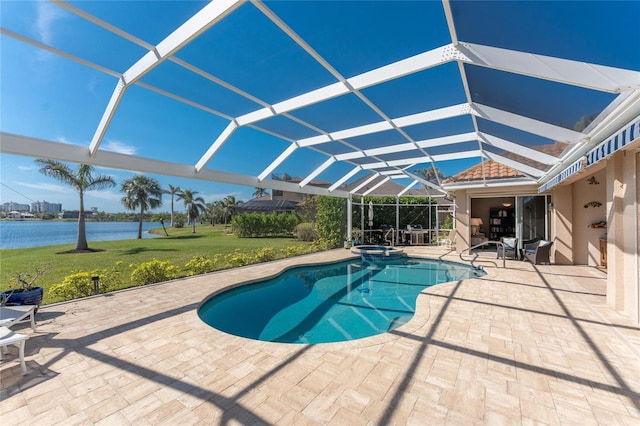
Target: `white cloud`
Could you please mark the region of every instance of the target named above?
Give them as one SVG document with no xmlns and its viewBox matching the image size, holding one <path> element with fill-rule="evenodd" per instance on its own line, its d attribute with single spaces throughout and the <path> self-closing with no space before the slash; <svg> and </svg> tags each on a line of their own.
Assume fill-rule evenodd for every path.
<svg viewBox="0 0 640 426">
<path fill-rule="evenodd" d="M 71 144 L 71 142 L 67 140 L 64 136 L 57 136 L 56 139 L 57 142 L 59 142 L 67 144 Z"/>
<path fill-rule="evenodd" d="M 68 193 L 73 190 L 68 186 L 64 185 L 59 185 L 47 183 L 32 183 L 16 181 L 15 184 L 25 187 L 39 190 L 43 194 L 48 192 L 63 193 Z"/>
<path fill-rule="evenodd" d="M 21 171 L 31 171 L 38 170 L 38 166 L 34 165 L 26 166 L 28 165 L 21 165 L 17 166 L 17 169 Z"/>
<path fill-rule="evenodd" d="M 36 29 L 42 42 L 46 44 L 51 44 L 53 40 L 53 29 L 56 25 L 56 21 L 63 18 L 65 16 L 63 10 L 59 7 L 47 2 L 38 2 L 37 11 Z"/>
<path fill-rule="evenodd" d="M 106 150 L 115 152 L 128 155 L 135 155 L 136 151 L 135 147 L 124 143 L 119 141 L 108 140 L 101 144 L 101 148 Z"/>
</svg>

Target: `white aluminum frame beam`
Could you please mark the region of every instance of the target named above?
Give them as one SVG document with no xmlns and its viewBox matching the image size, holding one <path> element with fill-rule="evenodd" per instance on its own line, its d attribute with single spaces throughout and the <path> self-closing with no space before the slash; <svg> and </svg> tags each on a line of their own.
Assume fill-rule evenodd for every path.
<svg viewBox="0 0 640 426">
<path fill-rule="evenodd" d="M 311 146 L 333 141 L 339 139 L 355 137 L 394 129 L 395 127 L 403 127 L 451 118 L 471 113 L 472 109 L 467 103 L 450 106 L 391 119 L 390 123 L 386 121 L 381 121 L 357 127 L 344 129 L 322 135 L 301 139 L 297 141 L 301 147 Z"/>
<path fill-rule="evenodd" d="M 461 42 L 457 47 L 461 56 L 465 57 L 463 61 L 478 65 L 509 72 L 594 90 L 617 94 L 628 91 L 633 91 L 640 88 L 640 72 L 600 65 L 511 50 L 470 43 Z"/>
<path fill-rule="evenodd" d="M 376 173 L 373 174 L 367 179 L 351 191 L 350 192 L 351 194 L 355 194 L 370 183 L 374 181 L 374 180 L 380 176 Z"/>
<path fill-rule="evenodd" d="M 214 142 L 208 149 L 204 155 L 200 159 L 195 166 L 196 171 L 200 172 L 215 154 L 224 144 L 228 140 L 238 127 L 237 122 L 236 124 L 235 120 L 230 122 L 227 126 Z"/>
<path fill-rule="evenodd" d="M 387 176 L 379 182 L 372 186 L 369 190 L 362 194 L 364 196 L 366 196 L 385 183 L 388 182 L 391 178 Z"/>
<path fill-rule="evenodd" d="M 417 184 L 419 183 L 419 181 L 415 179 L 414 179 L 412 183 L 404 188 L 404 189 L 397 194 L 398 198 L 402 196 Z"/>
<path fill-rule="evenodd" d="M 292 143 L 279 155 L 259 176 L 257 180 L 262 181 L 268 177 L 272 172 L 294 152 L 299 148 L 296 143 Z"/>
<path fill-rule="evenodd" d="M 481 157 L 485 157 L 484 151 L 478 150 L 469 150 L 471 151 L 456 152 L 444 154 L 437 154 L 430 157 L 435 161 L 444 161 L 461 159 L 468 158 Z"/>
<path fill-rule="evenodd" d="M 37 157 L 36 153 L 46 153 L 47 158 L 68 162 L 91 165 L 115 169 L 170 176 L 254 187 L 261 187 L 293 192 L 303 192 L 297 183 L 268 179 L 260 182 L 256 177 L 246 175 L 209 169 L 204 169 L 198 173 L 192 165 L 186 165 L 108 151 L 98 151 L 94 156 L 90 156 L 86 146 L 76 145 L 33 138 L 4 132 L 0 132 L 0 153 L 33 157 Z M 304 193 L 319 195 L 330 195 L 345 198 L 349 197 L 349 192 L 338 190 L 330 191 L 323 187 L 309 186 L 305 188 Z"/>
<path fill-rule="evenodd" d="M 585 134 L 576 131 L 537 120 L 477 103 L 474 103 L 473 108 L 478 117 L 510 127 L 541 136 L 554 141 L 559 141 L 571 144 L 581 142 L 587 138 Z"/>
<path fill-rule="evenodd" d="M 335 155 L 336 160 L 343 161 L 367 157 L 373 157 L 388 154 L 417 150 L 416 144 L 420 148 L 426 148 L 472 141 L 476 141 L 478 138 L 477 134 L 473 132 L 469 132 L 467 133 L 417 141 L 415 143 L 405 143 L 376 148 L 369 149 L 362 151 L 356 151 Z"/>
<path fill-rule="evenodd" d="M 95 132 L 89 147 L 90 155 L 95 155 L 127 87 L 133 84 L 188 43 L 210 28 L 242 4 L 245 0 L 217 0 L 205 6 L 163 40 L 152 50 L 148 52 L 127 70 L 122 75 L 114 91 Z"/>
<path fill-rule="evenodd" d="M 447 54 L 451 54 L 454 49 L 449 45 L 422 53 L 344 80 L 353 90 L 358 90 L 430 68 L 455 59 L 452 55 L 446 60 Z M 279 102 L 276 107 L 260 109 L 237 117 L 238 122 L 244 125 L 272 116 L 276 112 L 280 114 L 291 111 L 336 97 L 347 93 L 351 90 L 343 82 L 339 81 L 310 92 Z M 300 41 L 299 37 L 294 37 L 295 42 Z M 323 59 L 318 61 L 324 63 Z M 335 78 L 341 80 L 340 76 Z"/>
<path fill-rule="evenodd" d="M 310 174 L 304 179 L 301 181 L 299 185 L 301 188 L 305 186 L 311 182 L 312 180 L 329 167 L 335 162 L 336 162 L 336 158 L 335 157 L 331 157 L 325 161 L 322 165 L 317 168 Z"/>
<path fill-rule="evenodd" d="M 417 181 L 428 187 L 441 192 L 442 193 L 446 195 L 448 193 L 444 190 L 439 186 L 427 180 L 420 176 L 418 176 L 410 172 L 405 172 L 408 177 Z"/>
<path fill-rule="evenodd" d="M 508 166 L 525 174 L 530 176 L 534 176 L 535 178 L 539 178 L 545 175 L 545 172 L 529 166 L 523 164 L 514 160 L 509 159 L 501 155 L 493 153 L 488 151 L 484 151 L 484 154 L 490 159 L 498 162 Z"/>
<path fill-rule="evenodd" d="M 511 142 L 489 134 L 480 132 L 479 135 L 481 141 L 489 145 L 503 149 L 503 150 L 512 152 L 523 157 L 531 158 L 540 163 L 548 165 L 554 165 L 560 162 L 560 159 L 537 150 L 526 147 L 516 143 Z"/>
<path fill-rule="evenodd" d="M 363 169 L 359 166 L 357 166 L 337 181 L 331 186 L 329 188 L 329 192 L 333 192 L 350 178 Z"/>
</svg>

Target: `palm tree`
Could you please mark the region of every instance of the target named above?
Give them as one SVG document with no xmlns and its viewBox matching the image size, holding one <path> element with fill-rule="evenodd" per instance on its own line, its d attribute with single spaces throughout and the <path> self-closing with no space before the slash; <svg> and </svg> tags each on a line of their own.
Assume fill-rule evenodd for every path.
<svg viewBox="0 0 640 426">
<path fill-rule="evenodd" d="M 213 202 L 215 215 L 215 219 L 218 223 L 222 223 L 224 220 L 225 215 L 224 206 L 224 201 L 222 200 L 218 200 Z"/>
<path fill-rule="evenodd" d="M 216 202 L 207 203 L 206 208 L 204 214 L 205 216 L 212 226 L 219 222 L 219 221 L 222 216 L 222 210 L 221 201 L 214 201 Z"/>
<path fill-rule="evenodd" d="M 167 186 L 170 188 L 163 190 L 164 195 L 165 194 L 170 194 L 171 196 L 171 222 L 170 226 L 174 227 L 173 226 L 174 218 L 174 195 L 178 194 L 181 191 L 179 186 L 174 186 L 170 184 Z"/>
<path fill-rule="evenodd" d="M 225 226 L 228 222 L 227 218 L 228 219 L 230 219 L 233 213 L 235 207 L 242 203 L 242 201 L 237 201 L 233 195 L 228 195 L 223 201 L 223 211 L 225 222 Z"/>
<path fill-rule="evenodd" d="M 268 191 L 264 188 L 259 187 L 255 187 L 255 190 L 253 194 L 251 195 L 255 198 L 260 198 L 269 194 Z"/>
<path fill-rule="evenodd" d="M 206 209 L 205 200 L 201 197 L 196 197 L 197 191 L 193 191 L 188 189 L 186 189 L 177 193 L 177 200 L 183 200 L 187 212 L 188 220 L 192 223 L 193 229 L 192 233 L 196 233 L 195 226 L 196 218 Z"/>
<path fill-rule="evenodd" d="M 94 168 L 86 164 L 80 164 L 76 170 L 71 169 L 68 165 L 54 160 L 46 159 L 37 159 L 36 162 L 41 167 L 40 172 L 46 175 L 54 178 L 74 188 L 79 193 L 79 205 L 78 232 L 76 246 L 76 251 L 83 251 L 88 250 L 86 235 L 84 207 L 84 195 L 87 191 L 96 190 L 100 190 L 112 187 L 116 185 L 115 181 L 111 176 L 105 175 L 93 175 Z"/>
<path fill-rule="evenodd" d="M 153 209 L 162 206 L 162 196 L 163 192 L 158 181 L 152 178 L 141 175 L 137 175 L 124 181 L 121 186 L 121 191 L 126 194 L 121 200 L 126 209 L 133 210 L 139 207 L 140 209 L 138 234 L 137 238 L 142 239 L 142 228 L 143 218 L 145 210 Z"/>
<path fill-rule="evenodd" d="M 413 173 L 424 178 L 426 180 L 435 184 L 439 184 L 437 183 L 446 177 L 437 167 L 433 166 L 428 168 L 414 170 Z"/>
</svg>

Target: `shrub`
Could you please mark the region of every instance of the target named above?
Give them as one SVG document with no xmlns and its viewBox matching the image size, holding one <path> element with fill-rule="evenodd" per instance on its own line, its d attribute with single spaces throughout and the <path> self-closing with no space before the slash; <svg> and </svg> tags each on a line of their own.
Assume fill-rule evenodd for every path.
<svg viewBox="0 0 640 426">
<path fill-rule="evenodd" d="M 270 247 L 263 247 L 255 252 L 255 261 L 260 262 L 266 262 L 274 260 L 276 257 L 276 252 L 274 248 Z"/>
<path fill-rule="evenodd" d="M 112 289 L 114 283 L 117 279 L 119 272 L 114 269 L 111 276 L 105 270 L 83 271 L 75 271 L 70 275 L 66 276 L 61 283 L 53 285 L 49 290 L 53 295 L 66 300 L 90 296 L 94 294 L 94 285 L 92 277 L 99 276 L 98 286 L 100 293 L 105 293 Z"/>
<path fill-rule="evenodd" d="M 152 261 L 143 263 L 136 267 L 131 274 L 131 280 L 138 285 L 142 285 L 165 281 L 176 278 L 178 275 L 178 269 L 176 266 L 172 265 L 170 261 L 160 261 L 154 258 Z"/>
<path fill-rule="evenodd" d="M 269 236 L 273 237 L 280 236 L 289 236 L 293 234 L 296 226 L 300 223 L 301 219 L 297 213 L 287 214 L 277 214 L 251 213 L 243 213 L 233 217 L 231 224 L 233 231 L 239 238 L 256 237 L 264 237 Z"/>
<path fill-rule="evenodd" d="M 296 236 L 299 241 L 315 241 L 318 237 L 313 223 L 304 222 L 296 225 L 295 232 Z"/>
<path fill-rule="evenodd" d="M 236 249 L 234 253 L 232 253 L 225 255 L 225 260 L 227 264 L 231 267 L 238 267 L 247 265 L 252 262 L 253 256 L 249 254 L 241 252 L 240 249 Z"/>
<path fill-rule="evenodd" d="M 347 205 L 347 200 L 345 199 L 327 196 L 318 196 L 317 201 L 317 229 L 318 237 L 325 242 L 327 248 L 334 248 L 342 245 L 345 238 L 346 231 Z"/>
<path fill-rule="evenodd" d="M 195 256 L 188 261 L 184 268 L 187 272 L 187 276 L 197 275 L 207 273 L 215 270 L 215 264 L 214 260 L 202 255 L 198 255 L 200 256 Z"/>
<path fill-rule="evenodd" d="M 441 226 L 439 227 L 442 229 L 452 229 L 453 227 L 453 221 L 451 216 L 447 215 L 444 220 Z"/>
</svg>

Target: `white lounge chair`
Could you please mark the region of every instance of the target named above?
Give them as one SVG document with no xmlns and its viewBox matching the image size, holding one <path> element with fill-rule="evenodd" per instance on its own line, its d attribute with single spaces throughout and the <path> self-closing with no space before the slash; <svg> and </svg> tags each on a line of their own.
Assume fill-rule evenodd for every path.
<svg viewBox="0 0 640 426">
<path fill-rule="evenodd" d="M 2 350 L 0 350 L 0 360 L 2 360 L 2 355 L 9 353 L 7 346 L 11 344 L 19 347 L 19 358 L 23 375 L 27 375 L 26 363 L 25 365 L 24 354 L 25 344 L 28 336 L 16 333 L 12 331 L 6 327 L 0 327 L 0 346 L 2 346 Z"/>
<path fill-rule="evenodd" d="M 34 332 L 36 331 L 35 314 L 36 305 L 22 305 L 18 306 L 4 306 L 0 307 L 0 326 L 11 328 L 16 323 L 21 321 L 27 317 L 30 317 L 31 327 Z"/>
</svg>

